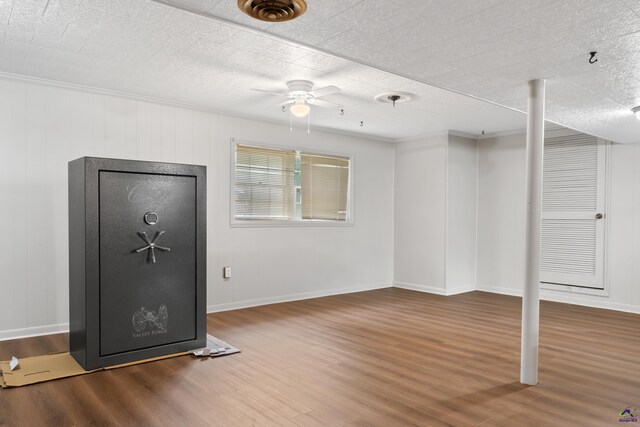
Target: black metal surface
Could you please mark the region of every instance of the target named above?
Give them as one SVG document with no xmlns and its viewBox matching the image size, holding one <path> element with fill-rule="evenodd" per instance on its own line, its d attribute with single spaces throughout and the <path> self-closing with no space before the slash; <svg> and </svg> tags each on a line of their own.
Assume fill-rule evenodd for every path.
<svg viewBox="0 0 640 427">
<path fill-rule="evenodd" d="M 199 166 L 93 158 L 82 158 L 69 163 L 70 247 L 70 352 L 86 370 L 192 349 L 205 345 L 206 336 L 206 168 Z M 149 212 L 156 215 L 149 221 Z"/>
</svg>

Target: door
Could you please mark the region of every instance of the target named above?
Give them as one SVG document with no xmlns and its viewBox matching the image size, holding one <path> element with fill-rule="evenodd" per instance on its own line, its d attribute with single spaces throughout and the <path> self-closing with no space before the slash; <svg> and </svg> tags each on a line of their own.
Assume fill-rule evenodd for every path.
<svg viewBox="0 0 640 427">
<path fill-rule="evenodd" d="M 541 232 L 541 255 L 540 282 L 598 289 L 604 289 L 604 244 L 606 215 L 605 210 L 605 174 L 606 142 L 590 135 L 572 133 L 561 131 L 545 138 L 542 217 Z"/>
<path fill-rule="evenodd" d="M 102 356 L 196 339 L 196 177 L 186 176 L 99 171 L 100 273 L 100 352 Z"/>
</svg>

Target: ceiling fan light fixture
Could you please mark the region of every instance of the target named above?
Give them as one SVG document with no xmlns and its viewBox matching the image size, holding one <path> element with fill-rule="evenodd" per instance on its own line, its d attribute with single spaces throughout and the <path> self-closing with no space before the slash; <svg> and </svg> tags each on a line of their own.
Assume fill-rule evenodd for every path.
<svg viewBox="0 0 640 427">
<path fill-rule="evenodd" d="M 632 111 L 635 115 L 638 120 L 640 120 L 640 106 L 637 106 L 633 108 Z"/>
<path fill-rule="evenodd" d="M 305 0 L 238 0 L 238 6 L 241 11 L 250 16 L 256 19 L 268 22 L 282 22 L 289 21 L 298 17 L 305 13 L 307 6 Z"/>
<path fill-rule="evenodd" d="M 310 111 L 310 107 L 304 99 L 296 99 L 293 105 L 291 105 L 290 110 L 291 114 L 297 117 L 302 118 L 308 115 Z"/>
</svg>

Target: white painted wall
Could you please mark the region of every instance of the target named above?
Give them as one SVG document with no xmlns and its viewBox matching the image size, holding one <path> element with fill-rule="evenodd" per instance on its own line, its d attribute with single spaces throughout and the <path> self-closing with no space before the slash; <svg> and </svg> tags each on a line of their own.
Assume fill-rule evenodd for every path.
<svg viewBox="0 0 640 427">
<path fill-rule="evenodd" d="M 476 269 L 476 216 L 477 156 L 475 140 L 448 134 L 443 134 L 397 143 L 395 154 L 395 273 L 394 284 L 399 287 L 443 294 L 451 294 L 474 289 Z"/>
<path fill-rule="evenodd" d="M 210 311 L 277 301 L 380 287 L 391 285 L 393 276 L 393 146 L 388 143 L 335 134 L 295 129 L 291 133 L 287 127 L 161 104 L 28 82 L 0 79 L 0 236 L 0 295 L 0 338 L 65 330 L 68 319 L 68 268 L 67 161 L 83 156 L 97 156 L 204 164 L 208 173 L 208 302 Z M 353 226 L 327 227 L 314 226 L 255 228 L 230 228 L 230 137 L 269 144 L 288 145 L 318 152 L 343 153 L 354 157 L 355 222 Z M 220 275 L 223 266 L 232 266 L 232 279 L 224 282 Z"/>
<path fill-rule="evenodd" d="M 525 135 L 521 134 L 478 141 L 478 289 L 501 293 L 520 295 L 522 291 L 524 260 L 524 201 Z M 606 278 L 609 295 L 598 296 L 543 289 L 540 294 L 542 298 L 571 303 L 636 312 L 640 312 L 640 145 L 611 144 L 610 203 L 606 213 L 609 228 Z"/>
<path fill-rule="evenodd" d="M 448 294 L 461 292 L 475 289 L 476 283 L 476 230 L 477 208 L 477 157 L 476 140 L 449 134 L 447 157 L 447 214 L 446 263 L 446 288 Z"/>
<path fill-rule="evenodd" d="M 525 138 L 524 134 L 487 139 L 478 141 L 478 192 L 477 283 L 479 289 L 510 293 L 516 288 L 521 290 L 524 277 L 525 178 Z"/>
<path fill-rule="evenodd" d="M 395 264 L 394 282 L 397 286 L 440 293 L 445 293 L 446 199 L 446 155 L 448 135 L 444 134 L 398 143 L 395 147 L 395 233 L 394 252 Z"/>
</svg>

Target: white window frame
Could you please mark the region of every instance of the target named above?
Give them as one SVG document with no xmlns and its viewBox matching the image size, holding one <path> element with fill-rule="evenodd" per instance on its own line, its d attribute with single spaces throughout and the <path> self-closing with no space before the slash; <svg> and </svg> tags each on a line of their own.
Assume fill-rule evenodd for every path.
<svg viewBox="0 0 640 427">
<path fill-rule="evenodd" d="M 354 175 L 355 165 L 354 156 L 344 153 L 311 150 L 293 146 L 249 141 L 235 138 L 231 138 L 230 143 L 230 179 L 229 210 L 230 226 L 235 228 L 268 227 L 313 227 L 317 226 L 324 227 L 350 227 L 354 225 L 355 211 L 354 186 Z M 293 151 L 297 151 L 305 154 L 323 156 L 332 156 L 345 158 L 349 158 L 349 173 L 347 197 L 347 220 L 343 221 L 335 220 L 237 220 L 235 217 L 235 182 L 236 160 L 236 145 L 245 145 L 268 149 L 275 149 Z"/>
</svg>

